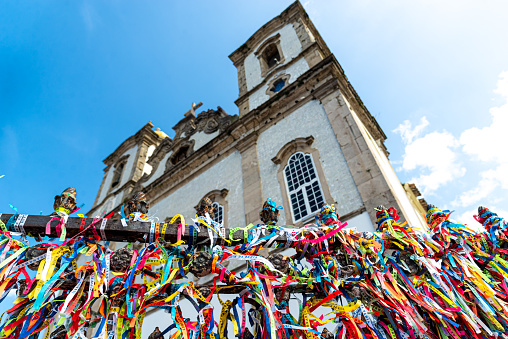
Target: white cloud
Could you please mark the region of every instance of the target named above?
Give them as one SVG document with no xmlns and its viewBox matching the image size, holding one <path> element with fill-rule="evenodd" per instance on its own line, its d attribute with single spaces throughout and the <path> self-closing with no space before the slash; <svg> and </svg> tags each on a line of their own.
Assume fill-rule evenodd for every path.
<svg viewBox="0 0 508 339">
<path fill-rule="evenodd" d="M 460 195 L 453 203 L 454 205 L 469 206 L 486 198 L 493 193 L 499 186 L 503 189 L 508 189 L 508 162 L 507 149 L 508 143 L 507 139 L 508 115 L 508 72 L 502 72 L 499 76 L 497 87 L 493 92 L 506 98 L 506 102 L 498 107 L 494 107 L 490 109 L 491 125 L 481 128 L 474 127 L 464 131 L 459 138 L 460 143 L 464 152 L 472 157 L 476 161 L 485 162 L 489 168 L 480 173 L 481 178 L 476 187 Z"/>
<path fill-rule="evenodd" d="M 453 206 L 469 206 L 488 197 L 495 190 L 498 185 L 491 170 L 481 173 L 482 178 L 477 186 L 463 193 L 455 199 L 452 203 Z"/>
<path fill-rule="evenodd" d="M 474 215 L 477 215 L 478 213 L 477 209 L 469 209 L 461 214 L 453 214 L 450 218 L 452 221 L 455 220 L 464 224 L 469 228 L 473 230 L 478 232 L 483 230 L 483 225 L 474 219 Z M 495 213 L 500 217 L 507 219 L 508 217 L 508 212 L 494 207 L 490 208 L 490 210 Z"/>
<path fill-rule="evenodd" d="M 497 87 L 494 91 L 494 93 L 499 94 L 504 97 L 508 99 L 508 71 L 504 71 L 499 74 L 499 78 L 497 83 Z"/>
<path fill-rule="evenodd" d="M 412 123 L 408 120 L 406 120 L 396 128 L 393 132 L 400 134 L 405 144 L 411 143 L 415 137 L 418 137 L 421 133 L 429 124 L 429 122 L 424 115 L 420 120 L 420 124 L 412 128 Z"/>
<path fill-rule="evenodd" d="M 456 153 L 454 149 L 460 146 L 458 140 L 447 131 L 439 132 L 432 132 L 420 137 L 423 131 L 429 124 L 427 117 L 422 117 L 419 124 L 413 128 L 411 122 L 406 120 L 393 131 L 400 134 L 403 140 L 406 145 L 403 157 L 402 169 L 405 171 L 419 170 L 420 175 L 412 179 L 422 190 L 424 194 L 434 192 L 443 185 L 465 174 L 466 169 L 460 165 Z"/>
<path fill-rule="evenodd" d="M 474 215 L 477 215 L 477 210 L 473 209 L 468 209 L 467 211 L 461 214 L 455 214 L 454 212 L 450 218 L 452 221 L 454 220 L 464 224 L 469 228 L 477 232 L 482 231 L 483 227 L 482 226 L 479 222 L 474 219 Z"/>
</svg>

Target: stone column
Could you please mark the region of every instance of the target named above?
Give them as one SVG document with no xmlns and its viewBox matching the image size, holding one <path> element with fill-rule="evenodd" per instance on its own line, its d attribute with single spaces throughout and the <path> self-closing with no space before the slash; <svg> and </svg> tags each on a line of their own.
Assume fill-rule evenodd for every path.
<svg viewBox="0 0 508 339">
<path fill-rule="evenodd" d="M 243 190 L 244 194 L 245 214 L 247 224 L 252 223 L 256 224 L 260 223 L 259 212 L 262 206 L 263 202 L 262 188 L 261 183 L 257 147 L 257 142 L 258 136 L 256 132 L 253 132 L 242 140 L 239 143 L 236 147 L 241 152 L 242 162 Z"/>
<path fill-rule="evenodd" d="M 376 218 L 374 209 L 379 205 L 390 206 L 394 206 L 398 211 L 403 212 L 400 207 L 380 167 L 368 146 L 363 134 L 361 133 L 360 128 L 354 119 L 348 104 L 339 89 L 332 92 L 323 96 L 320 99 L 325 110 L 357 187 L 366 209 L 373 223 L 375 223 Z"/>
</svg>

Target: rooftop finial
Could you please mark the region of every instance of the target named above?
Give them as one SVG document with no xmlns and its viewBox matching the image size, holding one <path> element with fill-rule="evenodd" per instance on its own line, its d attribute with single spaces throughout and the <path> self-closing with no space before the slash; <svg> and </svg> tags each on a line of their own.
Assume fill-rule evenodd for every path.
<svg viewBox="0 0 508 339">
<path fill-rule="evenodd" d="M 197 103 L 199 104 L 193 103 L 192 102 L 191 109 L 184 114 L 185 117 L 194 116 L 195 116 L 195 110 L 202 106 L 204 104 L 201 102 Z"/>
</svg>

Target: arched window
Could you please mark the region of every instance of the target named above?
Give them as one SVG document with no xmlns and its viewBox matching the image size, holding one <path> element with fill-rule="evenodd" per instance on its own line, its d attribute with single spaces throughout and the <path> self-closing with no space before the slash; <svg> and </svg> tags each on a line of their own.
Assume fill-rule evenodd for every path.
<svg viewBox="0 0 508 339">
<path fill-rule="evenodd" d="M 269 45 L 264 49 L 263 54 L 262 56 L 267 65 L 269 69 L 273 67 L 279 63 L 281 59 L 279 51 L 276 44 L 274 43 Z"/>
<path fill-rule="evenodd" d="M 220 204 L 218 202 L 214 202 L 213 205 L 214 209 L 215 209 L 213 217 L 212 217 L 214 221 L 220 224 L 224 223 L 223 222 L 224 212 L 224 207 Z"/>
<path fill-rule="evenodd" d="M 264 77 L 270 72 L 278 67 L 278 65 L 283 65 L 285 62 L 284 54 L 281 46 L 280 39 L 280 35 L 279 33 L 264 41 L 257 49 L 254 53 L 257 57 L 260 63 L 261 69 L 261 76 Z"/>
<path fill-rule="evenodd" d="M 207 193 L 200 201 L 201 202 L 205 198 L 209 198 L 211 201 L 214 208 L 214 214 L 209 216 L 216 222 L 223 225 L 223 227 L 228 227 L 228 203 L 226 197 L 229 191 L 225 188 L 219 190 L 214 190 Z M 199 202 L 194 208 L 199 212 Z"/>
<path fill-rule="evenodd" d="M 122 163 L 115 167 L 114 174 L 111 186 L 111 188 L 115 188 L 116 187 L 120 184 L 123 171 L 124 167 L 125 167 L 125 163 Z"/>
<path fill-rule="evenodd" d="M 284 171 L 284 176 L 293 217 L 295 223 L 304 218 L 318 211 L 325 201 L 324 196 L 314 162 L 311 154 L 300 152 L 295 152 L 289 159 Z"/>
</svg>

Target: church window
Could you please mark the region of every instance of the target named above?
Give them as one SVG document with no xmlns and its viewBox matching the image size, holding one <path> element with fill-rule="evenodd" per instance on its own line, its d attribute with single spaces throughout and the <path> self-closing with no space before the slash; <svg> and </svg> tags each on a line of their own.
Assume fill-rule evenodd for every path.
<svg viewBox="0 0 508 339">
<path fill-rule="evenodd" d="M 216 222 L 220 224 L 224 227 L 228 227 L 228 203 L 226 197 L 229 191 L 225 188 L 221 189 L 217 189 L 209 192 L 201 199 L 199 204 L 195 206 L 196 211 L 199 212 L 200 206 L 201 201 L 206 198 L 210 199 L 212 205 L 214 209 L 213 213 L 214 214 L 210 213 L 210 217 Z"/>
<path fill-rule="evenodd" d="M 267 46 L 263 52 L 263 57 L 269 69 L 275 66 L 279 63 L 281 59 L 279 51 L 276 45 L 277 44 L 269 44 L 271 45 Z"/>
<path fill-rule="evenodd" d="M 287 166 L 284 169 L 284 175 L 294 221 L 294 223 L 318 211 L 325 201 L 324 196 L 314 163 L 311 154 L 307 154 L 302 152 L 296 152 L 289 158 Z"/>
<path fill-rule="evenodd" d="M 215 210 L 214 211 L 213 220 L 218 223 L 221 224 L 223 223 L 224 207 L 217 202 L 212 203 Z"/>
<path fill-rule="evenodd" d="M 117 187 L 120 183 L 122 175 L 123 170 L 125 165 L 125 163 L 122 163 L 115 167 L 112 183 L 111 186 L 113 188 Z"/>
<path fill-rule="evenodd" d="M 264 77 L 278 66 L 284 64 L 285 60 L 283 51 L 281 47 L 280 40 L 280 35 L 278 32 L 277 34 L 269 38 L 262 43 L 254 53 L 254 54 L 258 59 L 260 63 L 261 69 L 261 76 Z"/>
<path fill-rule="evenodd" d="M 172 160 L 172 164 L 175 165 L 186 158 L 188 149 L 190 149 L 187 147 L 183 147 L 173 156 Z"/>
</svg>

